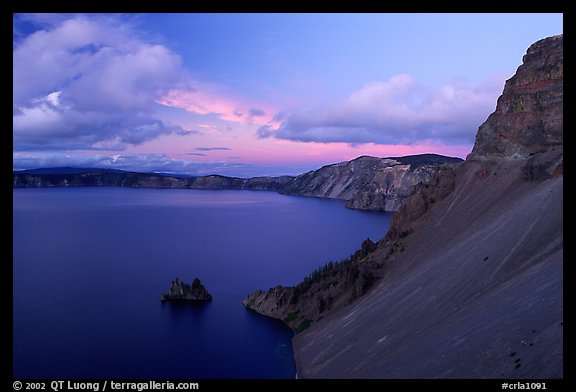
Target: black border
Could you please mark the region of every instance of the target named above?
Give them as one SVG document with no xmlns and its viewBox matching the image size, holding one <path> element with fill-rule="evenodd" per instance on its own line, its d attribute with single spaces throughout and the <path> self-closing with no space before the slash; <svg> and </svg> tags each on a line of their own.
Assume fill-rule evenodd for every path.
<svg viewBox="0 0 576 392">
<path fill-rule="evenodd" d="M 2 23 L 5 51 L 8 51 L 8 31 L 12 26 L 12 14 L 23 12 L 98 12 L 131 13 L 175 12 L 217 12 L 238 13 L 255 12 L 259 13 L 274 12 L 365 12 L 410 13 L 501 12 L 505 13 L 536 12 L 563 13 L 565 22 L 570 14 L 566 1 L 551 0 L 544 2 L 523 2 L 520 8 L 517 2 L 501 2 L 495 5 L 484 2 L 470 2 L 404 1 L 362 0 L 348 1 L 308 1 L 296 0 L 280 2 L 239 0 L 191 2 L 187 1 L 161 2 L 144 2 L 135 0 L 84 2 L 67 0 L 39 2 L 22 1 L 2 4 Z M 223 379 L 219 380 L 171 380 L 162 379 L 158 382 L 198 382 L 201 390 L 248 387 L 254 390 L 269 390 L 276 387 L 373 389 L 389 387 L 393 390 L 410 389 L 420 390 L 441 388 L 446 391 L 462 391 L 469 388 L 487 391 L 501 390 L 502 382 L 514 383 L 518 380 L 490 379 L 453 380 L 449 379 L 435 380 L 255 380 L 248 379 L 234 380 Z M 3 336 L 2 350 L 2 378 L 7 391 L 13 390 L 12 357 L 12 338 L 13 334 L 12 312 L 13 302 L 12 285 L 13 267 L 6 257 L 1 264 L 2 290 L 1 295 L 7 315 L 4 317 L 5 329 L 10 332 Z M 568 331 L 572 326 L 571 318 L 572 310 L 570 299 L 576 298 L 573 285 L 568 284 L 564 289 L 565 318 L 564 351 L 564 380 L 520 380 L 524 382 L 545 382 L 549 391 L 566 390 L 569 385 L 572 390 L 576 387 L 572 370 L 576 368 L 570 358 L 572 339 Z M 563 31 L 568 37 L 565 53 L 569 64 L 574 48 L 570 32 Z M 7 150 L 2 156 L 5 161 L 3 166 L 8 171 L 12 166 Z M 566 136 L 569 142 L 573 137 L 570 114 Z M 8 183 L 10 177 L 7 172 L 1 184 L 6 184 L 6 194 L 12 190 Z M 565 269 L 567 276 L 574 276 L 569 274 L 572 258 L 566 257 Z M 5 87 L 12 84 L 9 73 L 4 71 Z M 114 380 L 138 382 L 149 381 L 144 379 Z M 49 382 L 53 380 L 18 380 L 22 381 Z M 573 77 L 568 72 L 569 91 Z M 9 140 L 1 145 L 8 150 Z M 567 163 L 570 168 L 571 157 L 569 153 Z M 565 192 L 565 200 L 569 201 L 569 194 Z M 12 216 L 11 211 L 6 211 L 6 216 Z M 564 203 L 570 212 L 570 203 Z M 101 380 L 74 380 L 92 382 Z M 7 113 L 8 106 L 1 105 Z M 8 63 L 8 56 L 1 57 Z M 12 228 L 7 228 L 8 232 L 12 234 Z M 6 114 L 6 124 L 10 117 Z M 576 69 L 569 65 L 568 70 Z M 571 94 L 567 94 L 569 103 Z M 12 219 L 3 221 L 12 223 Z"/>
</svg>

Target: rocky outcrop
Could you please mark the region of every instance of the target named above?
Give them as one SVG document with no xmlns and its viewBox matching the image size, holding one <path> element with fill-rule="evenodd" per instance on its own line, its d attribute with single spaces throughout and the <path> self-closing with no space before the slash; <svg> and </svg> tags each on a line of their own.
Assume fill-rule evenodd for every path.
<svg viewBox="0 0 576 392">
<path fill-rule="evenodd" d="M 325 313 L 332 309 L 347 305 L 364 294 L 380 276 L 378 274 L 378 265 L 374 263 L 366 264 L 367 256 L 376 249 L 376 244 L 367 238 L 362 244 L 361 248 L 351 256 L 339 262 L 330 262 L 310 273 L 301 283 L 294 287 L 277 286 L 266 291 L 259 290 L 248 295 L 242 302 L 246 307 L 263 315 L 282 320 L 297 333 L 301 332 L 309 327 L 313 323 L 323 317 Z"/>
<path fill-rule="evenodd" d="M 171 282 L 169 290 L 167 294 L 163 293 L 161 295 L 161 302 L 170 301 L 208 301 L 212 300 L 212 296 L 203 285 L 198 278 L 194 278 L 192 284 L 187 284 L 177 278 Z"/>
<path fill-rule="evenodd" d="M 292 339 L 299 378 L 495 378 L 500 379 L 563 378 L 563 98 L 562 35 L 539 41 L 530 47 L 515 76 L 508 81 L 495 111 L 479 129 L 473 151 L 462 164 L 436 172 L 428 183 L 418 185 L 395 214 L 387 234 L 363 259 L 362 265 L 379 278 L 366 293 L 349 303 L 334 306 Z M 271 291 L 263 307 L 269 306 L 277 292 Z M 307 303 L 312 303 L 324 293 L 319 291 Z M 265 292 L 253 298 L 266 298 Z"/>
<path fill-rule="evenodd" d="M 508 159 L 526 158 L 554 147 L 562 148 L 563 140 L 563 36 L 561 35 L 539 41 L 530 46 L 516 74 L 506 82 L 503 94 L 499 97 L 496 109 L 481 126 L 477 134 L 475 144 L 469 158 L 474 159 L 499 158 Z"/>
<path fill-rule="evenodd" d="M 381 211 L 394 211 L 398 210 L 407 196 L 412 193 L 413 189 L 417 184 L 429 181 L 433 174 L 442 167 L 449 167 L 462 161 L 460 158 L 447 157 L 434 154 L 423 154 L 411 156 L 388 158 L 380 158 L 364 156 L 348 161 L 326 166 L 314 171 L 303 174 L 290 181 L 280 192 L 284 194 L 339 199 L 346 200 L 346 206 L 350 208 Z"/>
</svg>

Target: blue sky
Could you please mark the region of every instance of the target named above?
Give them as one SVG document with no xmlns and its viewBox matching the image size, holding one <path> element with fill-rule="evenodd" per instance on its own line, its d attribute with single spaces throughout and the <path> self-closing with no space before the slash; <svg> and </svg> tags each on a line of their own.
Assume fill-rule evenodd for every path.
<svg viewBox="0 0 576 392">
<path fill-rule="evenodd" d="M 133 170 L 245 176 L 295 174 L 362 155 L 393 156 L 430 152 L 465 157 L 472 147 L 477 128 L 493 110 L 506 80 L 513 75 L 530 43 L 563 32 L 563 14 L 67 14 L 19 14 L 14 16 L 13 69 L 14 81 L 13 106 L 13 164 L 15 169 L 55 166 L 97 166 Z"/>
</svg>

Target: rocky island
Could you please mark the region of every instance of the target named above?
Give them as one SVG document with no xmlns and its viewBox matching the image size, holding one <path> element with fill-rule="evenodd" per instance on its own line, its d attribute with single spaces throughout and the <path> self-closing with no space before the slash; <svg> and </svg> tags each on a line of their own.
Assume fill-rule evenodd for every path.
<svg viewBox="0 0 576 392">
<path fill-rule="evenodd" d="M 177 278 L 171 282 L 169 290 L 167 294 L 163 293 L 161 295 L 161 302 L 170 301 L 208 301 L 212 300 L 212 296 L 203 285 L 198 278 L 194 278 L 192 284 L 187 284 Z"/>
</svg>

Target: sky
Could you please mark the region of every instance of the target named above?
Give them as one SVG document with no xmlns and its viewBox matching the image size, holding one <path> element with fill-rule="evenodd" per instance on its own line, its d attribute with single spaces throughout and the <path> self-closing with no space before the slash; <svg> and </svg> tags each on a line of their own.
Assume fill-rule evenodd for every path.
<svg viewBox="0 0 576 392">
<path fill-rule="evenodd" d="M 47 167 L 97 167 L 191 175 L 217 174 L 241 177 L 295 175 L 326 165 L 366 155 L 385 157 L 432 153 L 465 158 L 472 148 L 478 128 L 494 110 L 506 80 L 514 74 L 529 46 L 541 38 L 563 33 L 563 14 L 279 14 L 14 14 L 13 20 L 13 170 Z"/>
</svg>

